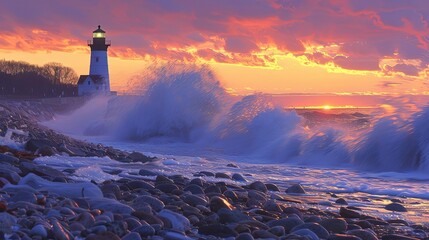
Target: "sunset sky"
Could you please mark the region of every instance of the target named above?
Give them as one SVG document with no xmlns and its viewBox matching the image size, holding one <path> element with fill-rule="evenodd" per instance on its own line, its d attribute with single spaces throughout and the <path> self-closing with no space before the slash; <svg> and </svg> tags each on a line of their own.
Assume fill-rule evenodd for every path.
<svg viewBox="0 0 429 240">
<path fill-rule="evenodd" d="M 15 0 L 0 2 L 0 59 L 25 61 L 36 64 L 59 62 L 76 70 L 78 74 L 87 74 L 89 67 L 89 48 L 85 44 L 99 23 L 107 33 L 107 39 L 113 41 L 109 51 L 110 77 L 113 90 L 124 90 L 130 77 L 141 71 L 149 62 L 169 60 L 210 64 L 217 74 L 220 81 L 229 91 L 243 94 L 255 92 L 280 93 L 321 93 L 354 94 L 424 94 L 428 92 L 429 56 L 429 1 L 423 0 L 236 0 L 130 0 L 118 1 L 108 0 L 38 1 Z"/>
</svg>

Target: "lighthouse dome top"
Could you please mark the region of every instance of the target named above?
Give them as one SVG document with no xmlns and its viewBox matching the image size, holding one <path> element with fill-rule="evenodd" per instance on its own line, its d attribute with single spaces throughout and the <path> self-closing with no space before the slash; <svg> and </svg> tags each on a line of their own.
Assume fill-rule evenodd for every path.
<svg viewBox="0 0 429 240">
<path fill-rule="evenodd" d="M 105 33 L 107 33 L 103 30 L 102 30 L 100 25 L 99 24 L 97 29 L 93 31 L 93 38 L 105 38 Z"/>
</svg>

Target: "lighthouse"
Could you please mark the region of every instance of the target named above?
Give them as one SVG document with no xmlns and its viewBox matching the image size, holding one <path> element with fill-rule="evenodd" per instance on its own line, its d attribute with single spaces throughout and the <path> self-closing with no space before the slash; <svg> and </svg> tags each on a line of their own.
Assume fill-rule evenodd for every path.
<svg viewBox="0 0 429 240">
<path fill-rule="evenodd" d="M 110 41 L 106 41 L 106 32 L 102 30 L 100 24 L 97 29 L 93 31 L 93 36 L 92 40 L 88 40 L 88 45 L 91 49 L 90 64 L 89 75 L 81 75 L 78 81 L 78 95 L 99 94 L 110 94 L 110 84 L 108 64 L 107 49 L 111 45 Z"/>
</svg>

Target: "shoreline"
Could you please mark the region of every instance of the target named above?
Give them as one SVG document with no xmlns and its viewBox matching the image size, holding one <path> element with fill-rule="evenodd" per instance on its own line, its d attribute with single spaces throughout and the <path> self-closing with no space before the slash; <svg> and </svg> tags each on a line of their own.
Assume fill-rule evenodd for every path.
<svg viewBox="0 0 429 240">
<path fill-rule="evenodd" d="M 304 208 L 306 190 L 299 183 L 282 190 L 276 185 L 259 181 L 235 184 L 229 180 L 240 182 L 243 176 L 207 171 L 195 173 L 193 179 L 178 175 L 168 176 L 156 173 L 142 166 L 139 170 L 139 177 L 151 176 L 152 179 L 129 179 L 121 178 L 100 183 L 74 181 L 68 175 L 72 172 L 62 171 L 42 165 L 33 164 L 32 160 L 40 155 L 58 155 L 65 154 L 70 156 L 97 157 L 107 156 L 122 163 L 139 163 L 150 164 L 157 160 L 136 152 L 131 153 L 96 144 L 75 140 L 35 123 L 35 114 L 40 119 L 53 116 L 54 112 L 43 105 L 32 104 L 6 103 L 0 101 L 0 121 L 2 133 L 7 134 L 7 129 L 19 129 L 10 136 L 23 142 L 26 151 L 12 149 L 4 146 L 0 148 L 0 192 L 0 230 L 6 238 L 33 239 L 158 239 L 166 238 L 175 239 L 201 238 L 206 239 L 224 238 L 253 239 L 259 238 L 282 239 L 421 239 L 429 237 L 429 226 L 413 225 L 401 219 L 394 219 L 388 221 L 367 215 L 358 208 L 348 206 L 346 200 L 333 194 L 329 196 L 336 199 L 333 205 L 336 211 L 325 211 L 316 206 Z M 385 205 L 386 207 L 400 212 L 406 210 L 399 199 Z M 205 178 L 214 178 L 219 181 L 209 181 Z"/>
</svg>

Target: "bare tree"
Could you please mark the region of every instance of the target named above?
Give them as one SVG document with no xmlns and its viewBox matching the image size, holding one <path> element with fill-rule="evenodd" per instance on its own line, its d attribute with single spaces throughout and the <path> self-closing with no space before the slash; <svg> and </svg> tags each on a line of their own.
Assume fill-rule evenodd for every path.
<svg viewBox="0 0 429 240">
<path fill-rule="evenodd" d="M 60 63 L 51 62 L 46 64 L 42 67 L 42 75 L 50 79 L 51 79 L 54 84 L 58 84 L 62 83 L 67 84 L 76 84 L 78 77 L 76 73 L 72 68 L 64 66 Z"/>
</svg>

